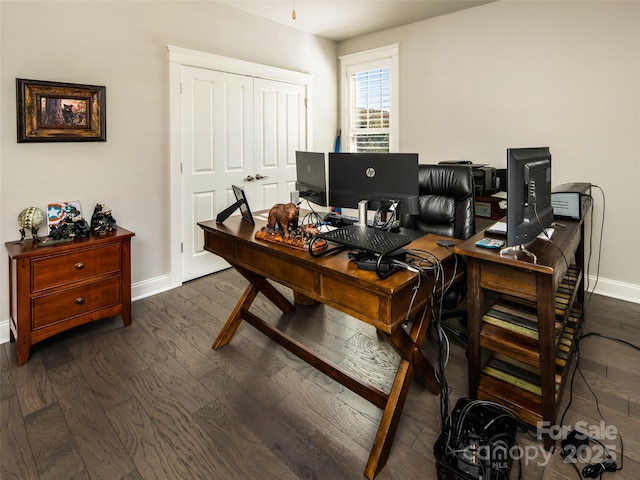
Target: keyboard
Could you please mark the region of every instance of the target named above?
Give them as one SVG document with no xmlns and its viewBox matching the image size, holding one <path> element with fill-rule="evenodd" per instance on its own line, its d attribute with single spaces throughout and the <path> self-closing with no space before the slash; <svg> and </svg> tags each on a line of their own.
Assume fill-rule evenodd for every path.
<svg viewBox="0 0 640 480">
<path fill-rule="evenodd" d="M 328 232 L 319 234 L 318 237 L 327 241 L 335 243 L 359 250 L 380 255 L 386 255 L 407 245 L 412 241 L 409 237 L 401 234 L 385 231 L 368 227 L 361 227 L 353 225 L 347 225 Z"/>
</svg>

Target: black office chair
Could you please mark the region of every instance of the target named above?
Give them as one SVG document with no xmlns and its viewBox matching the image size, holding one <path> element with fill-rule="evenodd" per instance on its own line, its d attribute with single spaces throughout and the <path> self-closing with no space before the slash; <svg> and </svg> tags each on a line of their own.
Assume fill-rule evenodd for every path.
<svg viewBox="0 0 640 480">
<path fill-rule="evenodd" d="M 474 201 L 475 189 L 472 169 L 470 165 L 448 163 L 436 165 L 419 165 L 419 205 L 420 213 L 416 215 L 401 215 L 400 222 L 401 226 L 425 232 L 466 240 L 475 233 L 475 214 Z M 466 277 L 451 287 L 442 299 L 442 312 L 441 320 L 459 318 L 461 325 L 466 325 L 466 312 L 458 307 L 466 295 Z M 452 334 L 465 344 L 467 343 L 466 335 L 463 330 L 443 321 L 442 326 L 448 333 Z M 464 268 L 463 260 L 459 258 L 458 268 Z"/>
</svg>

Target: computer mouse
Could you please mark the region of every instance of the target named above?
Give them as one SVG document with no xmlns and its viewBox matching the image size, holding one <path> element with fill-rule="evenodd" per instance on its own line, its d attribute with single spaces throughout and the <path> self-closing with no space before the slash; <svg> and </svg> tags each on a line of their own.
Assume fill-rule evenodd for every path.
<svg viewBox="0 0 640 480">
<path fill-rule="evenodd" d="M 436 242 L 439 246 L 446 247 L 451 247 L 455 245 L 454 241 L 445 239 L 441 239 Z"/>
</svg>

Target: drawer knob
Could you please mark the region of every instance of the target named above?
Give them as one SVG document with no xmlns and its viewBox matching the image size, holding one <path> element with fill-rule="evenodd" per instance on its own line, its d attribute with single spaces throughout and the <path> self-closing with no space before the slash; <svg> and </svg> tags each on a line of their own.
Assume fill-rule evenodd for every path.
<svg viewBox="0 0 640 480">
<path fill-rule="evenodd" d="M 75 268 L 79 270 L 83 269 L 85 266 L 86 265 L 82 262 L 79 262 L 75 264 L 74 267 Z"/>
<path fill-rule="evenodd" d="M 84 304 L 85 300 L 85 298 L 83 297 L 78 297 L 73 301 L 77 304 L 80 305 Z"/>
</svg>

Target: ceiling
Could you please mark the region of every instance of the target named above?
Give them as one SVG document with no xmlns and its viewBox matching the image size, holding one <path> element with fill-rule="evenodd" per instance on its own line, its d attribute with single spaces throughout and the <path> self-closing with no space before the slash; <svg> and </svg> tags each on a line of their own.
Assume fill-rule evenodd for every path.
<svg viewBox="0 0 640 480">
<path fill-rule="evenodd" d="M 294 28 L 335 41 L 340 41 L 366 34 L 427 19 L 488 3 L 496 0 L 218 0 L 222 3 Z M 296 19 L 292 19 L 292 11 L 295 7 Z"/>
</svg>

